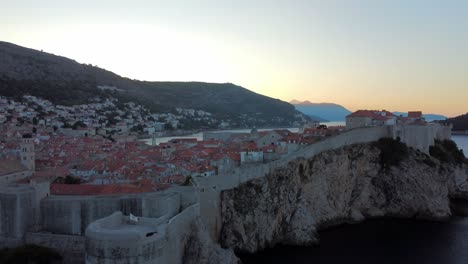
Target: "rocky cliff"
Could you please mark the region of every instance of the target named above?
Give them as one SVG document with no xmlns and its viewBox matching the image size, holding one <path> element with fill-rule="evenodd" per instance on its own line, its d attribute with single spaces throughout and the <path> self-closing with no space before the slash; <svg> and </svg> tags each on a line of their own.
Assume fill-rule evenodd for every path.
<svg viewBox="0 0 468 264">
<path fill-rule="evenodd" d="M 279 243 L 294 245 L 310 245 L 318 242 L 317 229 L 346 222 L 356 222 L 378 217 L 393 217 L 441 220 L 448 219 L 451 215 L 451 198 L 468 198 L 468 167 L 465 161 L 458 163 L 444 162 L 398 143 L 382 141 L 378 143 L 354 145 L 322 153 L 309 160 L 299 159 L 289 163 L 287 167 L 277 169 L 265 177 L 247 182 L 234 189 L 221 191 L 221 209 L 222 227 L 219 242 L 223 248 L 229 248 L 239 252 L 254 252 Z"/>
</svg>

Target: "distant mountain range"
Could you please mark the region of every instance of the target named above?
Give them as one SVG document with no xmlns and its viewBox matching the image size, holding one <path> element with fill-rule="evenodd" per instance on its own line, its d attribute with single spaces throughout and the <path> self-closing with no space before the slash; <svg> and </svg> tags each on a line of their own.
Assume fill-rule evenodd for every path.
<svg viewBox="0 0 468 264">
<path fill-rule="evenodd" d="M 332 103 L 313 103 L 309 101 L 304 101 L 292 100 L 290 103 L 294 105 L 297 110 L 307 115 L 313 119 L 321 122 L 330 121 L 345 121 L 345 117 L 352 112 L 340 105 Z M 432 114 L 423 114 L 423 115 L 427 121 L 442 120 L 448 119 L 447 117 L 442 115 Z M 398 116 L 407 116 L 408 112 L 392 112 Z"/>
<path fill-rule="evenodd" d="M 68 105 L 85 104 L 95 97 L 103 98 L 110 97 L 117 98 L 121 102 L 127 102 L 131 101 L 144 106 L 153 112 L 171 112 L 176 113 L 175 108 L 202 110 L 212 113 L 219 122 L 226 121 L 233 127 L 260 127 L 291 126 L 308 118 L 299 112 L 289 103 L 258 94 L 236 85 L 229 83 L 175 82 L 151 82 L 128 79 L 106 70 L 87 64 L 82 64 L 70 59 L 0 41 L 0 95 L 18 99 L 27 94 L 44 98 L 56 104 Z M 206 124 L 216 128 L 218 124 Z"/>
<path fill-rule="evenodd" d="M 292 100 L 294 101 L 289 102 L 294 105 L 297 110 L 311 117 L 311 119 L 323 122 L 328 121 L 345 121 L 345 116 L 349 115 L 352 112 L 340 105 L 331 103 L 314 103 L 307 101 L 302 102 L 297 100 Z"/>
</svg>

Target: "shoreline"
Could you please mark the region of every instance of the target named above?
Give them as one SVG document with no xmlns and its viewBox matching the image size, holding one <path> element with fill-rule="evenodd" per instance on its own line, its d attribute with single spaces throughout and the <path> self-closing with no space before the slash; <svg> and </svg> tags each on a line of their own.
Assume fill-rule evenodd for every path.
<svg viewBox="0 0 468 264">
<path fill-rule="evenodd" d="M 292 256 L 300 257 L 295 260 L 299 263 L 318 261 L 317 263 L 343 263 L 341 259 L 337 260 L 336 258 L 349 258 L 350 263 L 376 263 L 372 260 L 357 262 L 364 254 L 368 254 L 362 244 L 374 247 L 376 251 L 383 250 L 382 254 L 375 254 L 376 258 L 394 257 L 394 252 L 386 251 L 389 244 L 408 243 L 413 244 L 417 243 L 424 244 L 429 243 L 434 243 L 440 239 L 439 236 L 445 235 L 444 229 L 450 230 L 454 227 L 458 227 L 462 228 L 468 222 L 468 218 L 454 215 L 446 221 L 438 221 L 409 218 L 399 218 L 387 217 L 367 219 L 357 223 L 351 223 L 343 224 L 324 229 L 318 230 L 320 240 L 316 243 L 311 245 L 296 245 L 278 244 L 273 247 L 267 248 L 254 253 L 240 252 L 235 252 L 236 256 L 245 264 L 254 263 L 283 263 L 283 260 Z M 433 227 L 440 227 L 435 230 L 442 230 L 431 235 L 431 239 L 417 239 L 420 232 L 422 235 L 427 231 L 434 230 Z M 399 256 L 401 260 L 393 263 L 416 263 L 414 262 L 405 262 L 405 256 Z M 450 246 L 457 248 L 464 249 L 460 244 L 454 243 Z M 436 254 L 440 252 L 433 252 L 428 250 L 423 252 L 415 252 L 416 254 L 426 253 L 430 252 Z M 330 253 L 336 252 L 335 258 L 328 258 Z M 359 248 L 361 252 L 355 252 L 355 248 Z M 321 262 L 326 257 L 327 262 Z M 421 256 L 413 255 L 415 258 Z"/>
</svg>

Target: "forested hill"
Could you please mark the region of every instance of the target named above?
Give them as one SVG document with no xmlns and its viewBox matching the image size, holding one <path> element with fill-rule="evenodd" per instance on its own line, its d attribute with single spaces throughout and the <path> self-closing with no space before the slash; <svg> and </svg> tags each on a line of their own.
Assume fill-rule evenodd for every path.
<svg viewBox="0 0 468 264">
<path fill-rule="evenodd" d="M 0 41 L 0 95 L 19 98 L 26 94 L 38 96 L 51 101 L 56 104 L 70 105 L 87 103 L 91 99 L 97 97 L 113 97 L 125 102 L 132 101 L 143 105 L 152 111 L 173 111 L 176 107 L 208 111 L 212 113 L 221 120 L 225 120 L 236 126 L 285 126 L 292 125 L 296 121 L 303 121 L 305 116 L 295 110 L 294 106 L 288 103 L 252 92 L 242 87 L 229 83 L 222 84 L 195 82 L 148 82 L 128 79 L 106 70 L 87 64 L 82 64 L 70 59 Z M 155 72 L 155 77 L 159 73 Z"/>
<path fill-rule="evenodd" d="M 453 131 L 467 131 L 468 129 L 468 113 L 463 115 L 462 115 L 452 118 L 451 118 L 448 119 L 442 122 L 446 123 L 453 124 Z"/>
</svg>

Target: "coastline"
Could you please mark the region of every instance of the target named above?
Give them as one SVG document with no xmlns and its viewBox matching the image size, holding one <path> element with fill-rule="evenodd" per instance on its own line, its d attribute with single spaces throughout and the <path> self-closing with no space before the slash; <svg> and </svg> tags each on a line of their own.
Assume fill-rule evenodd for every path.
<svg viewBox="0 0 468 264">
<path fill-rule="evenodd" d="M 263 263 L 279 264 L 287 261 L 291 263 L 325 263 L 329 264 L 348 263 L 370 264 L 379 263 L 419 263 L 436 264 L 440 263 L 455 264 L 460 263 L 460 259 L 467 259 L 467 253 L 464 246 L 467 242 L 464 238 L 468 233 L 467 227 L 468 219 L 456 216 L 447 221 L 442 222 L 408 219 L 391 219 L 393 218 L 367 220 L 357 224 L 346 224 L 319 231 L 321 239 L 320 244 L 309 246 L 296 246 L 280 245 L 252 254 L 237 254 L 244 264 Z"/>
</svg>

